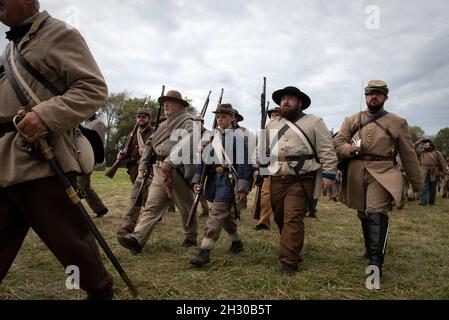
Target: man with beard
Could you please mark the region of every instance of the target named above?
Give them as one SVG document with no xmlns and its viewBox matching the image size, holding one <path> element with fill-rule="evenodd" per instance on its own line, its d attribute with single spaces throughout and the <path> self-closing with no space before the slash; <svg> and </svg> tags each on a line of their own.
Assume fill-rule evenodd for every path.
<svg viewBox="0 0 449 320">
<path fill-rule="evenodd" d="M 369 265 L 377 266 L 381 272 L 386 248 L 389 225 L 389 218 L 388 214 L 392 208 L 392 202 L 399 206 L 402 196 L 402 174 L 396 163 L 397 153 L 401 157 L 404 170 L 415 192 L 419 192 L 423 186 L 423 181 L 420 173 L 419 164 L 409 132 L 406 120 L 384 110 L 384 105 L 388 98 L 389 89 L 384 81 L 372 80 L 365 89 L 367 110 L 345 118 L 338 134 L 334 139 L 334 143 L 339 159 L 344 160 L 342 184 L 339 200 L 350 208 L 357 210 L 361 222 L 365 243 L 366 255 L 369 260 Z"/>
<path fill-rule="evenodd" d="M 422 206 L 435 204 L 437 189 L 437 183 L 439 178 L 445 176 L 448 171 L 444 157 L 440 151 L 436 150 L 434 145 L 430 139 L 420 139 L 415 144 L 415 148 L 421 145 L 423 146 L 422 151 L 417 152 L 420 163 L 422 176 L 424 180 L 424 187 L 420 195 L 420 205 Z"/>
<path fill-rule="evenodd" d="M 151 179 L 145 179 L 138 175 L 139 162 L 144 150 L 146 142 L 153 132 L 153 128 L 151 125 L 151 111 L 147 108 L 138 108 L 136 114 L 136 123 L 138 127 L 137 133 L 132 137 L 131 149 L 128 157 L 121 152 L 117 155 L 117 160 L 124 160 L 126 165 L 128 174 L 133 185 L 131 195 L 130 206 L 123 218 L 122 224 L 117 232 L 117 237 L 119 241 L 125 236 L 133 232 L 137 223 L 140 213 L 142 207 L 145 203 L 147 199 L 149 186 L 151 183 Z M 139 190 L 144 182 L 143 191 L 139 203 L 136 202 Z"/>
<path fill-rule="evenodd" d="M 309 207 L 319 196 L 321 183 L 326 187 L 330 187 L 335 179 L 337 171 L 337 157 L 333 147 L 331 134 L 322 119 L 304 112 L 311 104 L 310 98 L 296 87 L 288 87 L 273 93 L 272 97 L 275 103 L 280 106 L 280 117 L 272 119 L 267 127 L 267 141 L 271 143 L 269 147 L 271 160 L 268 169 L 268 173 L 271 177 L 270 193 L 274 219 L 280 230 L 280 250 L 279 257 L 281 274 L 294 275 L 297 271 L 298 265 L 302 260 L 301 253 L 304 243 L 304 220 Z"/>
</svg>

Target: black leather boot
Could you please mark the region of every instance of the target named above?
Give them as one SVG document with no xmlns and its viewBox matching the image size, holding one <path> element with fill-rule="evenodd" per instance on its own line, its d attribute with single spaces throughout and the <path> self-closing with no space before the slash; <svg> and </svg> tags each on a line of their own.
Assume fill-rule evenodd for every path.
<svg viewBox="0 0 449 320">
<path fill-rule="evenodd" d="M 365 252 L 361 258 L 364 259 L 369 259 L 369 251 L 368 249 L 369 245 L 368 238 L 367 223 L 367 219 L 365 218 L 361 219 L 360 218 L 363 234 L 365 246 Z"/>
<path fill-rule="evenodd" d="M 387 215 L 380 213 L 371 213 L 366 220 L 368 237 L 369 265 L 374 265 L 379 267 L 381 272 L 382 270 L 386 248 L 388 234 L 389 224 L 389 218 Z"/>
</svg>

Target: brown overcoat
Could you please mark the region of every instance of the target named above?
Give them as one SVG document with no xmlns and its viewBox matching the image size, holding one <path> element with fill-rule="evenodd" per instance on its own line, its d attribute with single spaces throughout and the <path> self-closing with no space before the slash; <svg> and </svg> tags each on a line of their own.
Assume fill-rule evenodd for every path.
<svg viewBox="0 0 449 320">
<path fill-rule="evenodd" d="M 422 152 L 417 155 L 419 159 L 421 167 L 421 173 L 424 181 L 429 173 L 431 182 L 436 181 L 439 177 L 447 174 L 448 170 L 443 154 L 439 150 L 435 150 L 428 152 Z"/>
<path fill-rule="evenodd" d="M 360 118 L 360 112 L 344 119 L 340 131 L 334 139 L 334 144 L 339 160 L 351 158 L 351 142 L 353 138 L 361 138 L 362 142 L 361 154 L 369 154 L 394 158 L 396 149 L 402 160 L 403 167 L 415 192 L 419 191 L 424 187 L 418 160 L 408 129 L 407 121 L 392 113 L 388 114 L 376 121 L 391 132 L 392 138 L 376 123 L 371 123 L 362 128 L 360 133 L 357 129 Z M 365 189 L 363 183 L 363 172 L 367 170 L 391 195 L 397 206 L 401 203 L 402 189 L 402 173 L 396 164 L 392 161 L 372 161 L 350 160 L 342 184 L 339 200 L 351 208 L 361 211 L 365 211 Z M 368 117 L 366 111 L 361 114 L 361 122 L 365 121 Z"/>
<path fill-rule="evenodd" d="M 21 41 L 18 47 L 25 59 L 63 93 L 61 96 L 54 96 L 27 72 L 15 58 L 18 70 L 24 79 L 42 102 L 37 105 L 33 103 L 31 98 L 25 93 L 30 102 L 30 106 L 50 129 L 52 137 L 49 141 L 54 148 L 54 152 L 65 172 L 73 171 L 80 172 L 80 167 L 77 160 L 77 149 L 75 143 L 75 135 L 73 129 L 89 117 L 105 103 L 107 96 L 107 86 L 99 69 L 83 38 L 77 30 L 70 28 L 63 22 L 53 18 L 45 11 L 39 14 L 30 30 Z M 48 164 L 44 161 L 33 159 L 24 149 L 24 140 L 15 132 L 9 132 L 0 138 L 0 160 L 1 166 L 0 187 L 6 187 L 25 182 L 54 175 Z M 22 107 L 3 71 L 3 66 L 0 66 L 0 124 L 10 121 Z M 5 50 L 10 50 L 10 42 Z"/>
</svg>

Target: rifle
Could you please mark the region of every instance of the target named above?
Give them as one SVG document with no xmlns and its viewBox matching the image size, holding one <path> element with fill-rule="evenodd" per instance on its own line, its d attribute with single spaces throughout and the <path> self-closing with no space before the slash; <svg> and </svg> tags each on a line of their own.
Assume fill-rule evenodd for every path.
<svg viewBox="0 0 449 320">
<path fill-rule="evenodd" d="M 134 205 L 135 206 L 139 205 L 142 206 L 142 198 L 143 192 L 145 188 L 146 183 L 149 178 L 150 174 L 148 173 L 143 179 L 138 191 Z M 157 113 L 155 123 L 154 133 L 156 132 L 159 126 L 160 119 L 163 107 L 160 103 Z M 150 170 L 152 169 L 151 168 L 155 162 L 154 151 L 151 144 L 148 144 L 150 149 L 148 154 L 150 158 L 150 162 L 148 165 Z M 165 92 L 165 85 L 163 85 L 162 88 L 161 96 L 164 96 Z"/>
<path fill-rule="evenodd" d="M 261 193 L 263 181 L 263 176 L 259 175 L 256 180 L 262 180 L 257 183 L 254 203 L 252 211 L 252 215 L 254 219 L 258 220 L 260 219 L 261 203 Z M 267 111 L 268 107 L 266 107 L 266 77 L 264 77 L 263 87 L 263 91 L 261 95 L 261 118 L 260 129 L 263 130 L 265 129 L 267 118 Z M 259 166 L 258 169 L 260 168 Z"/>
<path fill-rule="evenodd" d="M 120 153 L 124 155 L 124 158 L 128 158 L 130 155 L 132 144 L 134 138 L 137 133 L 138 127 L 139 129 L 138 124 L 136 124 L 133 129 L 133 130 L 128 138 L 124 148 L 119 152 L 120 155 Z M 121 164 L 123 160 L 116 160 L 112 166 L 105 174 L 108 177 L 112 179 L 115 175 Z M 144 108 L 146 108 L 149 102 L 149 97 L 147 97 L 144 103 Z"/>
<path fill-rule="evenodd" d="M 26 137 L 18 130 L 19 134 L 31 142 L 35 142 L 45 161 L 46 159 L 51 168 L 64 187 L 67 196 L 69 200 L 81 214 L 87 223 L 88 227 L 95 237 L 99 244 L 106 254 L 108 258 L 118 272 L 121 277 L 128 287 L 134 298 L 138 298 L 138 292 L 110 248 L 86 210 L 67 176 L 65 174 L 60 164 L 53 151 L 53 148 L 49 146 L 47 140 L 48 133 L 45 134 L 33 140 Z M 24 118 L 27 112 L 22 109 L 14 119 L 13 122 L 17 129 L 17 124 Z"/>
<path fill-rule="evenodd" d="M 203 106 L 203 108 L 200 115 L 202 116 L 200 117 L 204 117 L 207 111 L 210 101 L 210 96 L 212 92 L 213 91 L 210 91 Z"/>
<path fill-rule="evenodd" d="M 188 228 L 192 227 L 193 222 L 196 215 L 197 208 L 201 197 L 203 192 L 202 191 L 204 187 L 206 181 L 207 175 L 207 166 L 205 162 L 203 165 L 200 182 L 200 188 L 201 192 L 196 193 L 195 196 L 193 204 L 189 213 L 188 219 L 186 225 L 187 229 Z M 224 93 L 224 89 L 221 89 L 221 94 L 218 101 L 217 105 L 220 105 L 222 102 Z M 217 125 L 217 122 L 216 117 L 213 124 L 212 132 L 214 133 Z M 212 134 L 210 138 L 209 144 L 213 142 L 214 135 Z M 204 115 L 207 109 L 206 110 L 203 107 Z"/>
</svg>

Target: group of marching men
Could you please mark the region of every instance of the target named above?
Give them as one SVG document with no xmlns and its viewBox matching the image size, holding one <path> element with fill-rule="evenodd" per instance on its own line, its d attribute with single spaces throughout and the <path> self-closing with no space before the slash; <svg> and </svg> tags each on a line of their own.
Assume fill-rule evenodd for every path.
<svg viewBox="0 0 449 320">
<path fill-rule="evenodd" d="M 388 230 L 388 213 L 394 206 L 403 207 L 404 191 L 410 186 L 416 190 L 424 187 L 420 195 L 422 205 L 435 203 L 437 177 L 446 178 L 447 166 L 442 154 L 427 140 L 416 141 L 415 146 L 424 145 L 416 154 L 402 120 L 402 127 L 396 128 L 391 124 L 400 118 L 385 111 L 382 107 L 388 96 L 388 86 L 382 81 L 372 81 L 365 90 L 368 109 L 344 121 L 340 132 L 332 137 L 322 119 L 303 113 L 311 104 L 310 97 L 293 86 L 274 92 L 272 98 L 280 106 L 267 111 L 270 120 L 265 133 L 269 145 L 267 154 L 275 153 L 275 160 L 263 166 L 253 164 L 248 154 L 243 162 L 236 159 L 236 145 L 229 153 L 229 142 L 246 141 L 248 130 L 238 124 L 245 119 L 231 104 L 219 104 L 214 112 L 216 124 L 215 133 L 204 128 L 204 117 L 194 117 L 186 111 L 188 104 L 178 91 L 171 91 L 158 99 L 165 115 L 157 131 L 153 133 L 154 117 L 148 108 L 139 108 L 136 113 L 137 130 L 127 154 L 119 153 L 117 159 L 125 161 L 133 186 L 130 206 L 117 233 L 118 242 L 135 254 L 140 254 L 157 223 L 161 221 L 171 200 L 181 215 L 184 240 L 181 245 L 187 248 L 197 245 L 197 216 L 190 217 L 195 195 L 200 194 L 201 216 L 207 216 L 205 233 L 198 252 L 190 261 L 193 266 L 202 267 L 210 261 L 210 253 L 214 248 L 223 227 L 232 240 L 230 252 L 237 254 L 243 250 L 243 243 L 236 222 L 242 209 L 247 206 L 247 195 L 258 180 L 262 187 L 261 207 L 256 230 L 269 229 L 272 212 L 281 233 L 279 258 L 281 274 L 293 275 L 302 259 L 300 254 L 304 243 L 304 218 L 307 213 L 314 217 L 320 186 L 332 201 L 339 199 L 350 207 L 357 209 L 362 226 L 366 249 L 364 256 L 374 265 L 382 268 Z M 173 164 L 170 157 L 179 141 L 172 138 L 172 133 L 179 128 L 192 132 L 194 124 L 201 127 L 201 145 L 190 152 L 207 153 L 213 163 L 194 165 L 190 163 Z M 401 173 L 408 186 L 396 184 Z M 447 191 L 447 182 L 443 182 L 443 197 Z M 279 129 L 274 137 L 269 136 L 273 129 Z M 210 211 L 207 201 L 213 202 Z M 246 143 L 243 150 L 249 153 Z M 264 168 L 263 180 L 259 179 Z M 401 162 L 401 155 L 407 160 Z M 203 168 L 206 176 L 202 179 Z"/>
<path fill-rule="evenodd" d="M 261 148 L 254 165 L 246 154 L 243 161 L 236 161 L 237 153 L 228 154 L 230 140 L 232 149 L 245 133 L 236 122 L 239 117 L 232 105 L 221 103 L 216 108 L 216 128 L 199 151 L 202 160 L 196 165 L 173 161 L 172 152 L 179 149 L 181 141 L 170 139 L 174 130 L 193 131 L 195 119 L 186 109 L 188 104 L 176 90 L 159 97 L 166 118 L 153 133 L 148 110 L 137 110 L 138 134 L 133 137 L 135 148 L 131 156 L 119 154 L 126 162 L 133 185 L 131 205 L 117 234 L 119 243 L 138 255 L 171 201 L 180 213 L 184 237 L 183 246 L 190 247 L 197 243 L 197 216 L 190 213 L 194 199 L 202 197 L 203 212 L 208 211 L 206 228 L 199 250 L 189 263 L 197 267 L 206 266 L 223 227 L 232 240 L 230 251 L 236 255 L 244 249 L 236 223 L 239 210 L 244 207 L 256 177 L 264 176 L 262 202 L 270 204 L 275 221 L 280 230 L 279 271 L 287 276 L 297 273 L 304 241 L 304 218 L 323 187 L 330 190 L 341 171 L 341 184 L 338 200 L 357 211 L 361 222 L 369 264 L 382 268 L 389 229 L 389 211 L 401 202 L 403 191 L 402 174 L 396 162 L 398 155 L 402 161 L 401 166 L 414 193 L 424 191 L 421 195 L 422 204 L 433 204 L 435 180 L 439 177 L 447 180 L 447 166 L 431 144 L 423 149 L 419 159 L 409 133 L 407 121 L 383 109 L 390 90 L 385 82 L 375 79 L 365 88 L 366 110 L 345 118 L 337 135 L 332 137 L 322 118 L 303 112 L 311 106 L 311 98 L 294 86 L 274 91 L 271 98 L 279 107 L 277 116 L 268 123 L 265 138 L 266 148 Z M 39 0 L 0 0 L 0 22 L 11 28 L 5 33 L 8 43 L 0 59 L 0 159 L 2 165 L 0 179 L 0 284 L 4 280 L 29 230 L 33 229 L 64 267 L 77 266 L 80 272 L 80 287 L 87 292 L 88 299 L 113 299 L 113 278 L 106 269 L 98 251 L 96 239 L 130 288 L 130 282 L 105 244 L 84 212 L 75 191 L 60 182 L 66 181 L 75 186 L 81 171 L 90 175 L 83 167 L 79 125 L 104 105 L 108 96 L 107 84 L 84 39 L 76 29 L 68 28 L 64 22 L 54 18 L 46 11 L 39 11 Z M 78 179 L 78 183 L 88 197 L 91 190 L 89 175 Z M 99 198 L 93 205 L 98 216 L 106 215 L 107 209 Z M 206 201 L 212 202 L 212 207 L 207 211 Z"/>
<path fill-rule="evenodd" d="M 237 161 L 235 148 L 229 153 L 229 141 L 246 141 L 239 138 L 248 134 L 248 130 L 238 125 L 244 118 L 229 104 L 220 103 L 215 111 L 216 128 L 213 133 L 205 129 L 203 117 L 195 117 L 186 111 L 188 104 L 178 91 L 170 91 L 158 99 L 166 117 L 155 133 L 151 122 L 152 114 L 148 109 L 139 108 L 136 113 L 136 122 L 139 127 L 129 158 L 119 152 L 118 159 L 125 160 L 133 186 L 130 206 L 117 233 L 118 242 L 135 254 L 140 254 L 155 226 L 162 218 L 171 200 L 180 213 L 184 235 L 183 248 L 197 245 L 197 216 L 189 218 L 196 193 L 200 194 L 201 216 L 208 216 L 205 232 L 198 252 L 189 262 L 199 268 L 210 262 L 210 253 L 214 248 L 223 228 L 229 235 L 231 242 L 230 252 L 237 254 L 243 250 L 243 243 L 236 222 L 247 203 L 247 196 L 257 180 L 262 182 L 262 202 L 260 216 L 256 229 L 269 229 L 271 212 L 280 231 L 280 273 L 294 275 L 302 259 L 301 254 L 304 242 L 304 219 L 307 213 L 314 215 L 321 189 L 327 191 L 330 199 L 337 200 L 358 211 L 365 242 L 365 257 L 369 259 L 369 264 L 382 268 L 389 226 L 389 213 L 394 206 L 400 207 L 403 200 L 403 174 L 417 195 L 420 191 L 421 204 L 435 204 L 435 177 L 447 177 L 447 165 L 441 153 L 435 150 L 430 141 L 417 141 L 416 146 L 424 142 L 424 148 L 417 154 L 409 134 L 406 121 L 382 108 L 388 97 L 389 90 L 385 81 L 373 80 L 365 89 L 367 110 L 345 119 L 339 132 L 333 138 L 322 119 L 303 112 L 311 105 L 311 99 L 296 87 L 287 87 L 273 93 L 272 97 L 278 107 L 268 111 L 270 121 L 266 127 L 267 155 L 276 160 L 263 165 L 256 159 L 257 167 L 246 154 L 245 161 Z M 200 124 L 202 137 L 199 153 L 207 152 L 213 163 L 203 163 L 195 165 L 189 163 L 173 164 L 170 157 L 179 142 L 172 139 L 172 132 L 180 128 L 192 132 L 195 122 Z M 204 171 L 208 179 L 201 179 Z M 210 211 L 207 202 L 213 203 Z"/>
</svg>

